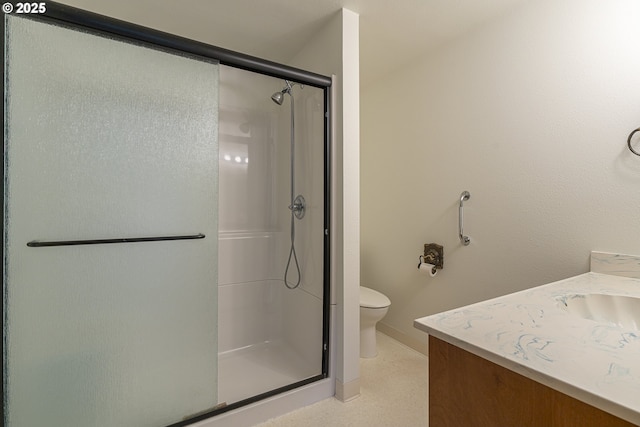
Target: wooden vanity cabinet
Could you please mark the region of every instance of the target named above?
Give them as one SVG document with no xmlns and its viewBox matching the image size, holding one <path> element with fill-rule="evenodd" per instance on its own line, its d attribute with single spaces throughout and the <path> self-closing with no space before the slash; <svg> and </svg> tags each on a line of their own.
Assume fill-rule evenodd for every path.
<svg viewBox="0 0 640 427">
<path fill-rule="evenodd" d="M 589 427 L 626 427 L 635 425 L 569 396 L 532 380 L 430 335 L 429 340 L 429 427 L 436 427 Z"/>
</svg>

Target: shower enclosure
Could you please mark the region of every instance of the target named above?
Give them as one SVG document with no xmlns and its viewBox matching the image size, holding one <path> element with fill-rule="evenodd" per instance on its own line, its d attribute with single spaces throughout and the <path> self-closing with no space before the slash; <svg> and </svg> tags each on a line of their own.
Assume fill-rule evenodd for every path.
<svg viewBox="0 0 640 427">
<path fill-rule="evenodd" d="M 3 425 L 182 426 L 327 377 L 328 369 L 329 249 L 328 163 L 328 78 L 48 2 L 44 15 L 3 15 L 2 26 L 5 48 L 3 75 L 4 98 L 3 279 Z M 269 99 L 274 92 L 286 95 L 281 106 Z"/>
<path fill-rule="evenodd" d="M 295 99 L 295 111 L 292 115 L 288 98 L 280 106 L 270 100 L 270 95 L 285 85 L 284 80 L 222 65 L 220 71 L 220 133 L 219 262 L 219 398 L 221 402 L 234 402 L 314 378 L 323 372 L 325 282 L 324 245 L 325 236 L 324 93 L 318 88 L 296 85 L 291 94 Z M 304 215 L 298 220 L 291 188 L 306 199 Z M 296 125 L 293 136 L 291 122 L 294 117 Z"/>
</svg>

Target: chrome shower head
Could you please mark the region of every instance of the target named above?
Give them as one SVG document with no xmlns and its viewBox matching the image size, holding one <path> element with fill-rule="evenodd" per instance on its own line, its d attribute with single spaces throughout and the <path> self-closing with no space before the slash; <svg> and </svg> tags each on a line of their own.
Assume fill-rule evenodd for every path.
<svg viewBox="0 0 640 427">
<path fill-rule="evenodd" d="M 272 95 L 271 98 L 276 104 L 281 105 L 283 105 L 282 104 L 284 100 L 284 93 L 282 90 L 281 92 L 277 92 Z"/>
<path fill-rule="evenodd" d="M 289 80 L 285 80 L 285 86 L 281 91 L 277 92 L 274 93 L 271 97 L 272 100 L 279 105 L 283 105 L 282 104 L 284 100 L 284 94 L 288 94 L 291 95 L 291 93 L 293 85 L 297 84 L 298 83 L 287 81 Z M 299 86 L 303 87 L 302 85 Z"/>
</svg>

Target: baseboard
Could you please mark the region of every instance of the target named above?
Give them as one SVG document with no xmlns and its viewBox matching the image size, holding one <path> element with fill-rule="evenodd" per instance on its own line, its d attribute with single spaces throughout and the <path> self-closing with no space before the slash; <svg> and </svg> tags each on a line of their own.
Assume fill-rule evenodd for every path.
<svg viewBox="0 0 640 427">
<path fill-rule="evenodd" d="M 376 329 L 380 332 L 390 337 L 412 349 L 424 355 L 428 356 L 428 346 L 427 335 L 425 335 L 425 341 L 415 339 L 400 331 L 379 321 L 376 325 Z"/>
<path fill-rule="evenodd" d="M 336 380 L 335 389 L 335 398 L 343 402 L 346 402 L 354 399 L 360 396 L 360 378 L 357 379 L 345 384 L 338 380 Z"/>
</svg>

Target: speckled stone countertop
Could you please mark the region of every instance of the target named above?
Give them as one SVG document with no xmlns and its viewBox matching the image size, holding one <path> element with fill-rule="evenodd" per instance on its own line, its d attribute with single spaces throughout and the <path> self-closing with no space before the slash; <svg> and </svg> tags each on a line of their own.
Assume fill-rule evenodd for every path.
<svg viewBox="0 0 640 427">
<path fill-rule="evenodd" d="M 591 272 L 464 307 L 414 320 L 415 327 L 431 335 L 628 421 L 640 425 L 640 330 L 582 318 L 567 311 L 563 302 L 568 296 L 594 293 L 640 297 L 640 257 L 599 253 L 593 252 Z"/>
</svg>

